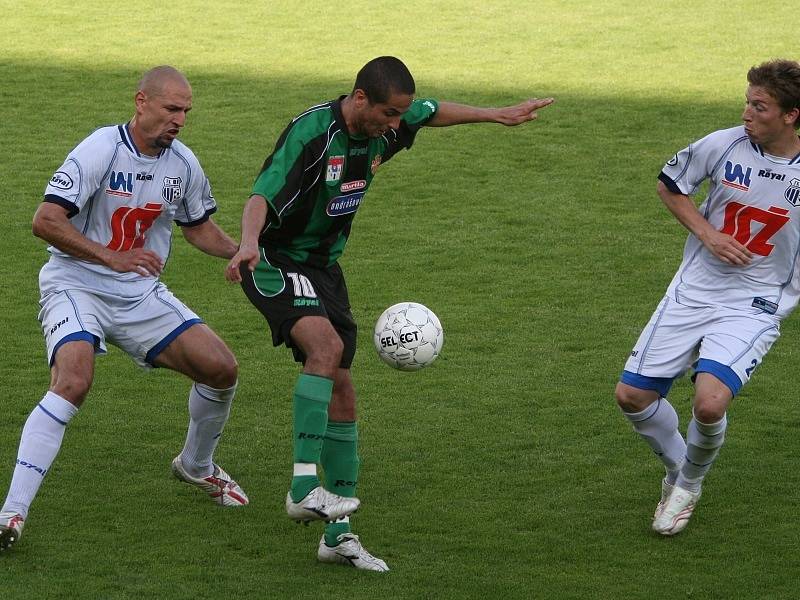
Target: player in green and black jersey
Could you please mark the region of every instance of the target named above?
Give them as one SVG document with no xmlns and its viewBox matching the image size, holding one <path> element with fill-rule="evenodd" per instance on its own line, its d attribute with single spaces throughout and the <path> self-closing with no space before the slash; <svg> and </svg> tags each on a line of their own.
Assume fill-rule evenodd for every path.
<svg viewBox="0 0 800 600">
<path fill-rule="evenodd" d="M 427 99 L 415 99 L 415 82 L 405 65 L 395 57 L 379 57 L 366 64 L 358 73 L 352 93 L 311 108 L 296 117 L 282 133 L 272 154 L 266 159 L 243 213 L 241 247 L 226 269 L 227 279 L 240 282 L 247 296 L 269 321 L 274 345 L 286 344 L 303 367 L 294 389 L 294 473 L 286 504 L 288 515 L 297 521 L 324 520 L 328 522 L 318 550 L 318 560 L 351 565 L 366 570 L 389 571 L 385 562 L 366 551 L 350 529 L 349 517 L 361 504 L 355 496 L 359 464 L 357 450 L 356 397 L 350 373 L 356 345 L 356 330 L 344 278 L 338 263 L 350 233 L 352 221 L 378 168 L 402 149 L 410 148 L 420 127 L 485 122 L 517 125 L 537 118 L 537 110 L 552 104 L 552 98 L 528 100 L 512 107 L 482 108 Z M 319 463 L 326 475 L 323 488 L 316 470 Z"/>
</svg>

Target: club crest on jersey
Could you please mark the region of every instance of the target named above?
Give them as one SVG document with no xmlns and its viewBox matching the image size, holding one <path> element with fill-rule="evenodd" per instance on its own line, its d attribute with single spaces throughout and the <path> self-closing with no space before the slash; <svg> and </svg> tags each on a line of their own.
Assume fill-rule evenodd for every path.
<svg viewBox="0 0 800 600">
<path fill-rule="evenodd" d="M 133 193 L 133 174 L 130 172 L 125 173 L 112 171 L 109 180 L 109 186 L 106 192 L 107 194 L 125 197 L 131 197 Z"/>
<path fill-rule="evenodd" d="M 742 191 L 749 191 L 749 187 L 751 182 L 751 178 L 752 168 L 748 166 L 745 170 L 740 164 L 727 161 L 724 168 L 724 177 L 720 184 Z"/>
<path fill-rule="evenodd" d="M 333 217 L 341 216 L 356 212 L 365 194 L 363 191 L 336 197 L 330 200 L 326 208 L 326 215 Z"/>
<path fill-rule="evenodd" d="M 791 205 L 796 207 L 800 205 L 800 179 L 795 178 L 790 181 L 789 187 L 785 190 L 784 195 L 786 199 Z"/>
<path fill-rule="evenodd" d="M 182 178 L 178 177 L 164 177 L 162 192 L 162 197 L 168 204 L 172 204 L 182 196 L 181 189 Z"/>
<path fill-rule="evenodd" d="M 342 175 L 344 164 L 344 155 L 337 155 L 328 157 L 326 176 L 326 182 L 330 183 L 339 181 Z"/>
<path fill-rule="evenodd" d="M 66 173 L 62 171 L 55 172 L 50 181 L 51 186 L 59 189 L 66 190 L 71 189 L 73 185 L 73 182 L 70 176 Z"/>
</svg>

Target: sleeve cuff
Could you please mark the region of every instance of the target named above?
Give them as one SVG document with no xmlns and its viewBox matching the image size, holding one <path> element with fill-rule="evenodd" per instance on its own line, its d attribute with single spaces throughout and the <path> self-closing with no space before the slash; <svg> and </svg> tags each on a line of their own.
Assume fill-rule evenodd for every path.
<svg viewBox="0 0 800 600">
<path fill-rule="evenodd" d="M 79 213 L 79 209 L 77 205 L 72 202 L 53 194 L 46 194 L 42 202 L 46 202 L 56 204 L 67 210 L 67 217 L 71 218 Z"/>
</svg>

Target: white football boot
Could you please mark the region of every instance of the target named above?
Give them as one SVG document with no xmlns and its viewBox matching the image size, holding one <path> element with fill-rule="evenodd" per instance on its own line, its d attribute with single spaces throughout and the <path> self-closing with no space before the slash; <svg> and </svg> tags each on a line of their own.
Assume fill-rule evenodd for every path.
<svg viewBox="0 0 800 600">
<path fill-rule="evenodd" d="M 351 533 L 344 533 L 337 536 L 338 545 L 331 547 L 326 544 L 324 534 L 319 544 L 318 557 L 319 562 L 341 564 L 351 566 L 357 569 L 382 572 L 390 571 L 387 564 L 382 560 L 370 554 L 361 544 L 358 536 Z"/>
<path fill-rule="evenodd" d="M 667 483 L 666 478 L 662 479 L 661 486 L 662 490 L 660 500 L 657 505 L 654 515 L 653 519 L 656 520 L 661 513 L 666 503 L 674 488 L 674 485 Z"/>
<path fill-rule="evenodd" d="M 291 493 L 287 493 L 286 502 L 286 509 L 288 516 L 292 519 L 306 524 L 313 520 L 333 521 L 354 513 L 360 507 L 360 499 L 353 497 L 344 497 L 325 490 L 322 486 L 318 486 L 297 503 L 292 500 Z"/>
<path fill-rule="evenodd" d="M 680 532 L 686 527 L 701 494 L 700 492 L 695 493 L 675 485 L 661 512 L 654 520 L 652 524 L 653 530 L 663 535 L 671 536 Z"/>
<path fill-rule="evenodd" d="M 195 478 L 187 473 L 182 463 L 180 455 L 172 461 L 172 472 L 177 479 L 196 486 L 209 495 L 214 502 L 223 506 L 246 506 L 249 502 L 248 497 L 235 480 L 216 463 L 212 463 L 214 469 L 212 475 L 202 478 Z"/>
<path fill-rule="evenodd" d="M 8 549 L 20 539 L 24 525 L 24 519 L 20 514 L 13 512 L 2 512 L 0 515 L 0 552 Z"/>
</svg>

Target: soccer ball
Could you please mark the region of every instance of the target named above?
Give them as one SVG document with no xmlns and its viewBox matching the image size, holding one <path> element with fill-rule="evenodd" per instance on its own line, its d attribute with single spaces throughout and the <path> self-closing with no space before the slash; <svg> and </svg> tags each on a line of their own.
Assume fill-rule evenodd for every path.
<svg viewBox="0 0 800 600">
<path fill-rule="evenodd" d="M 441 351 L 444 340 L 443 330 L 440 321 L 434 313 L 422 304 L 411 302 L 402 302 L 387 308 L 378 319 L 374 329 L 374 343 L 379 357 L 393 368 L 406 371 L 418 370 L 432 363 Z"/>
</svg>

